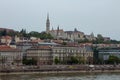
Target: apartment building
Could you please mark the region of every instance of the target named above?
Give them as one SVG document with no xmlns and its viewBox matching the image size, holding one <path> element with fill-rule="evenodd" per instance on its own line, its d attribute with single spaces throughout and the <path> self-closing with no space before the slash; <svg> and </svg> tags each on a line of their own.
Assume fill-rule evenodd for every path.
<svg viewBox="0 0 120 80">
<path fill-rule="evenodd" d="M 51 47 L 47 46 L 35 46 L 37 47 L 32 47 L 29 49 L 27 49 L 27 58 L 28 60 L 31 59 L 37 60 L 37 65 L 51 65 L 53 62 L 52 54 L 52 50 Z"/>
<path fill-rule="evenodd" d="M 93 53 L 92 49 L 91 48 L 87 46 L 81 47 L 76 47 L 72 46 L 74 47 L 66 46 L 60 46 L 56 45 L 58 46 L 41 46 L 33 47 L 29 49 L 27 49 L 27 59 L 32 59 L 32 58 L 36 60 L 37 60 L 37 65 L 51 65 L 56 63 L 54 61 L 56 57 L 57 57 L 59 61 L 65 62 L 69 60 L 71 57 L 75 57 L 80 58 L 82 57 L 84 59 L 85 63 L 92 63 Z"/>
<path fill-rule="evenodd" d="M 14 48 L 12 48 L 8 46 L 0 46 L 0 64 L 3 65 L 3 64 L 6 65 L 10 65 L 8 66 L 15 65 L 22 65 L 22 57 L 23 55 L 21 50 Z"/>
</svg>

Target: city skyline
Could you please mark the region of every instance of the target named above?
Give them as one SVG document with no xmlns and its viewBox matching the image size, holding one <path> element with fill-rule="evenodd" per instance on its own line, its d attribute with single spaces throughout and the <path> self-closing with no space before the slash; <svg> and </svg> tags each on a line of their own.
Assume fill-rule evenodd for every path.
<svg viewBox="0 0 120 80">
<path fill-rule="evenodd" d="M 95 36 L 97 34 L 101 34 L 104 36 L 110 37 L 113 39 L 115 39 L 120 40 L 119 34 L 120 36 L 119 30 L 120 22 L 120 9 L 119 11 L 120 4 L 119 6 L 120 1 L 118 0 L 115 1 L 111 0 L 102 0 L 98 1 L 94 0 L 88 1 L 90 0 L 78 0 L 74 1 L 62 0 L 58 1 L 54 0 L 49 1 L 45 0 L 35 0 L 28 1 L 30 0 L 23 1 L 25 0 L 15 1 L 16 0 L 5 1 L 7 0 L 3 1 L 1 0 L 0 7 L 0 27 L 3 28 L 9 28 L 20 31 L 22 28 L 27 30 L 28 31 L 39 31 L 37 32 L 45 31 L 46 21 L 46 16 L 49 11 L 50 22 L 51 24 L 51 28 L 54 27 L 52 28 L 56 29 L 58 25 L 63 29 L 66 31 L 69 30 L 74 30 L 74 28 L 76 28 L 80 31 L 84 32 L 85 34 L 89 34 L 92 32 L 94 32 Z"/>
</svg>

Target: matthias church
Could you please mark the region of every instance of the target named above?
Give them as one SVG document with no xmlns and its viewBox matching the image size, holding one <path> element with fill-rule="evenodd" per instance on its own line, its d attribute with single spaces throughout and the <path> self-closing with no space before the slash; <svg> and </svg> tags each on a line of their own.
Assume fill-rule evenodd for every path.
<svg viewBox="0 0 120 80">
<path fill-rule="evenodd" d="M 83 32 L 79 31 L 75 28 L 74 31 L 64 31 L 62 28 L 61 30 L 59 26 L 58 25 L 57 29 L 53 29 L 53 27 L 50 31 L 50 23 L 49 14 L 47 15 L 46 26 L 46 33 L 47 33 L 51 34 L 54 38 L 55 39 L 65 39 L 73 41 L 80 40 L 88 39 L 90 41 L 97 39 L 95 38 L 93 33 L 92 33 L 89 35 L 85 35 Z"/>
</svg>

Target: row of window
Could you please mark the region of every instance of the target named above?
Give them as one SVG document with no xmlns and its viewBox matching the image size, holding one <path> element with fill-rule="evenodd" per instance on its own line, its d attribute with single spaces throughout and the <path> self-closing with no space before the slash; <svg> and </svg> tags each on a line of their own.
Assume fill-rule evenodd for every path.
<svg viewBox="0 0 120 80">
<path fill-rule="evenodd" d="M 84 50 L 70 50 L 72 49 L 61 50 L 57 49 L 59 50 L 53 50 L 53 52 L 63 52 L 76 53 L 84 53 L 88 51 Z"/>
</svg>

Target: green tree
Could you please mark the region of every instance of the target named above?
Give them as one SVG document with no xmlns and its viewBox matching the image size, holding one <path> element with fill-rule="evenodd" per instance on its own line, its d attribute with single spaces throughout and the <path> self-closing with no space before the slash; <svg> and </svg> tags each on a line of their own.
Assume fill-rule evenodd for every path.
<svg viewBox="0 0 120 80">
<path fill-rule="evenodd" d="M 59 57 L 55 57 L 54 62 L 55 64 L 59 64 L 60 62 L 58 58 Z"/>
<path fill-rule="evenodd" d="M 69 60 L 66 62 L 69 64 L 78 64 L 79 62 L 77 58 L 78 57 L 71 56 Z"/>
<path fill-rule="evenodd" d="M 63 42 L 62 45 L 67 45 L 67 43 L 65 42 Z"/>
<path fill-rule="evenodd" d="M 1 31 L 0 34 L 2 36 L 6 36 L 7 34 L 6 28 L 5 30 Z"/>
<path fill-rule="evenodd" d="M 111 55 L 110 57 L 109 55 L 108 63 L 111 64 L 115 64 L 116 62 L 116 64 L 120 63 L 120 59 L 116 56 Z"/>
<path fill-rule="evenodd" d="M 104 39 L 102 35 L 100 34 L 98 34 L 97 37 L 97 43 L 103 43 L 104 41 Z"/>
<path fill-rule="evenodd" d="M 85 40 L 78 40 L 78 43 L 82 43 L 93 42 L 91 41 L 90 41 L 86 38 L 83 39 Z"/>
<path fill-rule="evenodd" d="M 40 38 L 40 33 L 35 31 L 32 31 L 28 33 L 28 37 L 35 37 Z"/>
<path fill-rule="evenodd" d="M 20 32 L 20 35 L 23 37 L 27 37 L 27 34 L 26 29 L 22 29 Z"/>
<path fill-rule="evenodd" d="M 84 64 L 85 60 L 84 62 L 84 57 L 79 56 L 78 58 L 77 56 L 78 60 L 79 65 L 80 64 Z"/>
<path fill-rule="evenodd" d="M 13 36 L 17 35 L 17 32 L 8 32 L 7 35 L 10 36 L 15 37 Z"/>
<path fill-rule="evenodd" d="M 33 59 L 35 58 L 29 59 L 23 58 L 23 59 L 22 63 L 26 65 L 37 65 L 37 60 Z"/>
<path fill-rule="evenodd" d="M 40 34 L 40 38 L 43 39 L 53 39 L 53 37 L 51 35 L 44 32 Z"/>
</svg>

